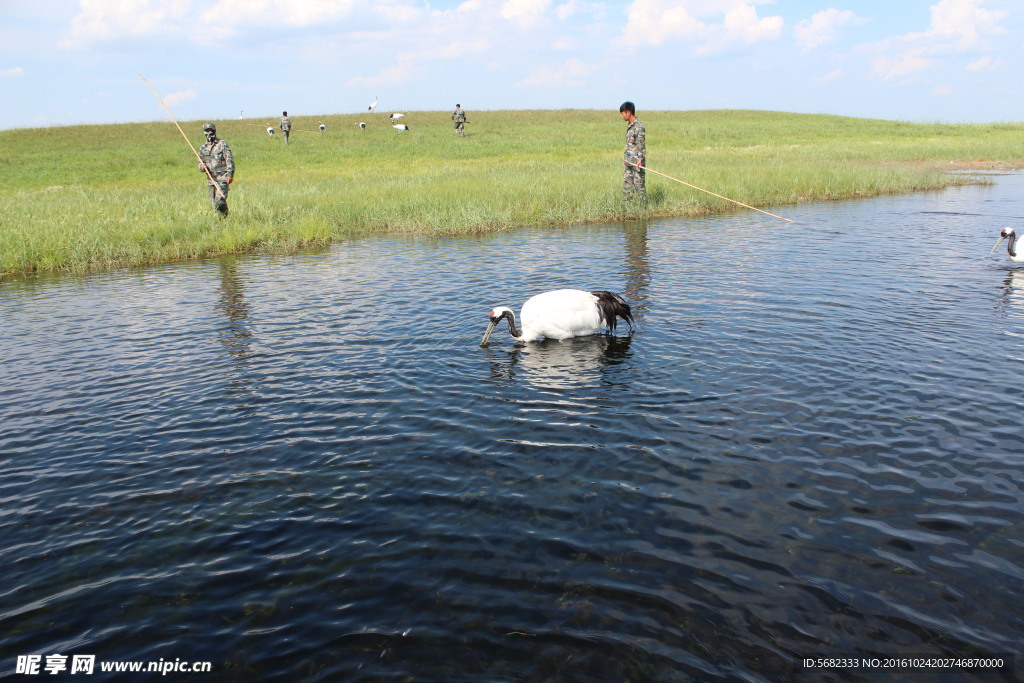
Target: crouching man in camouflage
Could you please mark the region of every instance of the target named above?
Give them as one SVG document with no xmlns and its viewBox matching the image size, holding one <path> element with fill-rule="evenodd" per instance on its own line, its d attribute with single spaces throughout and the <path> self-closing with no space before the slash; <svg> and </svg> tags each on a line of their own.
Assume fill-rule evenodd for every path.
<svg viewBox="0 0 1024 683">
<path fill-rule="evenodd" d="M 223 217 L 228 215 L 227 197 L 229 186 L 232 182 L 235 169 L 232 153 L 226 141 L 217 138 L 215 124 L 211 122 L 204 125 L 203 130 L 207 141 L 199 150 L 200 163 L 199 170 L 203 172 L 209 171 L 208 182 L 209 193 L 212 205 Z"/>
</svg>

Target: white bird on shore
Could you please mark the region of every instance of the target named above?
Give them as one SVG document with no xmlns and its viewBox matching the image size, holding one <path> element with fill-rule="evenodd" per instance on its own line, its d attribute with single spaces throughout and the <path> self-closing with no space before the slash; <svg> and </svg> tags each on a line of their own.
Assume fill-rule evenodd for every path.
<svg viewBox="0 0 1024 683">
<path fill-rule="evenodd" d="M 389 116 L 391 120 L 396 120 L 404 117 L 404 113 L 393 113 Z"/>
<path fill-rule="evenodd" d="M 396 124 L 392 127 L 400 131 L 405 131 L 409 130 L 409 126 L 402 124 Z"/>
<path fill-rule="evenodd" d="M 587 291 L 572 289 L 563 289 L 542 293 L 530 298 L 521 309 L 522 330 L 517 329 L 514 313 L 510 308 L 502 306 L 496 307 L 489 312 L 489 322 L 480 344 L 487 345 L 494 329 L 503 318 L 507 321 L 511 336 L 518 341 L 533 341 L 541 338 L 562 339 L 596 334 L 601 328 L 607 326 L 610 331 L 614 331 L 618 317 L 625 320 L 632 330 L 633 318 L 628 304 L 620 295 L 607 291 Z"/>
<path fill-rule="evenodd" d="M 375 100 L 369 105 L 368 110 L 368 111 L 373 112 L 375 109 L 378 103 L 379 97 L 378 99 L 375 95 Z"/>
<path fill-rule="evenodd" d="M 1008 239 L 1007 250 L 1010 260 L 1015 263 L 1024 263 L 1024 253 L 1017 252 L 1015 247 L 1017 239 L 1015 231 L 1010 227 L 1004 227 L 1001 232 L 999 239 L 990 253 L 994 253 L 1004 239 Z"/>
</svg>

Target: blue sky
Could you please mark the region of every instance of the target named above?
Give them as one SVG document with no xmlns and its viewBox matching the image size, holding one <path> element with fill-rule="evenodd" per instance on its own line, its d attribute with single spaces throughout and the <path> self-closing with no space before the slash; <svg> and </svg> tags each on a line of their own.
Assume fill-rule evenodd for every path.
<svg viewBox="0 0 1024 683">
<path fill-rule="evenodd" d="M 1024 3 L 1017 0 L 639 0 L 621 2 L 573 0 L 0 0 L 0 128 L 162 120 L 167 116 L 138 75 L 145 74 L 179 119 L 272 118 L 285 108 L 294 116 L 357 113 L 379 98 L 378 111 L 451 110 L 457 101 L 466 109 L 607 109 L 614 113 L 624 99 L 634 100 L 642 117 L 643 109 L 688 110 L 734 108 L 834 114 L 922 122 L 1024 121 L 1024 99 L 1020 84 L 1024 63 Z"/>
</svg>

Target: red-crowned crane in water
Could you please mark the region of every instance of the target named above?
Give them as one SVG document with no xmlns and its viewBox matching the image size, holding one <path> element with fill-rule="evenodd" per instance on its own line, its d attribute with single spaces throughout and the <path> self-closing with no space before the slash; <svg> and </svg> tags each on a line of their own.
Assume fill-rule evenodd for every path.
<svg viewBox="0 0 1024 683">
<path fill-rule="evenodd" d="M 995 252 L 1004 239 L 1008 239 L 1007 250 L 1010 260 L 1015 263 L 1024 263 L 1024 253 L 1018 252 L 1016 249 L 1017 236 L 1012 227 L 1004 227 L 1001 232 L 999 239 L 993 248 L 991 253 Z"/>
<path fill-rule="evenodd" d="M 609 291 L 587 291 L 572 289 L 562 289 L 542 293 L 534 296 L 525 302 L 521 310 L 522 330 L 516 329 L 516 320 L 512 309 L 503 306 L 495 307 L 489 314 L 489 323 L 480 345 L 487 345 L 494 329 L 503 318 L 507 321 L 510 334 L 518 341 L 533 341 L 541 338 L 562 339 L 596 334 L 605 326 L 614 331 L 618 318 L 626 320 L 632 332 L 633 319 L 630 307 L 622 297 Z"/>
</svg>

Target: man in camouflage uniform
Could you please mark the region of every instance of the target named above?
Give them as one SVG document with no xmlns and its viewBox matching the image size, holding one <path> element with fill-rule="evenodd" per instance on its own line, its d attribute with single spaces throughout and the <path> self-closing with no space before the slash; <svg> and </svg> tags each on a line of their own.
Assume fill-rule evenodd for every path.
<svg viewBox="0 0 1024 683">
<path fill-rule="evenodd" d="M 456 133 L 460 136 L 465 136 L 465 128 L 466 116 L 465 111 L 461 109 L 461 105 L 457 103 L 456 108 L 451 117 L 451 119 L 455 122 L 454 126 Z"/>
<path fill-rule="evenodd" d="M 232 153 L 226 141 L 217 138 L 215 124 L 211 122 L 205 124 L 203 128 L 207 141 L 198 151 L 201 160 L 198 167 L 201 172 L 209 172 L 207 177 L 209 193 L 212 205 L 223 217 L 228 215 L 227 197 L 229 186 L 233 181 L 235 167 Z"/>
<path fill-rule="evenodd" d="M 620 113 L 624 121 L 629 124 L 626 130 L 626 136 L 623 163 L 624 167 L 624 175 L 622 191 L 624 202 L 636 197 L 642 202 L 646 201 L 645 184 L 645 169 L 636 165 L 646 166 L 645 128 L 641 122 L 636 118 L 635 105 L 628 100 L 620 106 Z"/>
<path fill-rule="evenodd" d="M 291 123 L 287 111 L 283 111 L 282 116 L 280 120 L 280 128 L 283 133 L 285 144 L 288 145 L 289 143 L 289 136 L 291 127 Z"/>
</svg>

